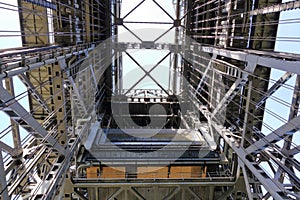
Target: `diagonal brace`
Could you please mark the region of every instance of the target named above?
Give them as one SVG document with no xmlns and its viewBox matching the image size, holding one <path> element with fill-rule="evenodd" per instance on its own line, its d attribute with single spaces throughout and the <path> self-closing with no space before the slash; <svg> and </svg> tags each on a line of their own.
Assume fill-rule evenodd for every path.
<svg viewBox="0 0 300 200">
<path fill-rule="evenodd" d="M 59 144 L 57 140 L 50 135 L 49 134 L 47 130 L 42 127 L 24 107 L 17 101 L 15 99 L 9 92 L 0 85 L 0 100 L 8 107 L 3 110 L 12 118 L 18 123 L 26 129 L 24 130 L 31 130 L 28 132 L 41 141 L 45 140 L 55 149 L 60 153 L 65 156 L 65 149 Z M 25 123 L 26 125 L 22 124 Z"/>
<path fill-rule="evenodd" d="M 297 146 L 289 150 L 288 149 L 286 153 L 288 153 L 286 154 L 290 156 L 295 155 L 299 153 L 300 153 L 300 145 Z"/>
<path fill-rule="evenodd" d="M 229 102 L 235 97 L 237 93 L 242 87 L 242 86 L 246 84 L 247 78 L 245 77 L 246 78 L 241 78 L 237 79 L 224 96 L 220 103 L 217 105 L 212 114 L 212 118 Z"/>
<path fill-rule="evenodd" d="M 0 142 L 0 149 L 1 149 L 13 156 L 15 153 L 15 149 L 11 147 L 5 143 L 1 141 Z"/>
<path fill-rule="evenodd" d="M 174 19 L 162 6 L 154 0 L 152 1 L 167 15 L 174 21 Z"/>
<path fill-rule="evenodd" d="M 145 199 L 135 188 L 131 187 L 130 186 L 130 191 L 140 200 L 145 200 Z"/>
<path fill-rule="evenodd" d="M 123 20 L 128 16 L 142 4 L 146 1 L 144 0 L 137 5 L 128 13 L 123 17 Z"/>
<path fill-rule="evenodd" d="M 144 41 L 131 30 L 126 26 L 123 24 L 123 27 L 135 37 L 140 41 L 142 42 Z"/>
<path fill-rule="evenodd" d="M 130 91 L 137 85 L 147 76 L 149 76 L 151 72 L 165 60 L 171 53 L 170 51 L 166 56 L 165 56 L 156 64 L 147 72 L 146 72 L 144 76 L 142 77 L 132 86 L 131 87 L 125 94 L 125 95 Z"/>
<path fill-rule="evenodd" d="M 173 198 L 181 189 L 180 187 L 177 187 L 172 191 L 165 197 L 164 196 L 164 200 L 169 200 Z"/>
<path fill-rule="evenodd" d="M 290 72 L 286 72 L 280 79 L 276 81 L 272 87 L 265 93 L 264 94 L 258 101 L 258 103 L 256 105 L 256 109 L 258 108 L 265 103 L 268 98 L 275 92 L 285 83 L 293 76 L 293 73 Z"/>
<path fill-rule="evenodd" d="M 148 75 L 161 89 L 167 94 L 168 94 L 168 90 L 167 92 L 155 79 L 150 75 L 152 74 L 148 74 L 148 72 L 134 59 L 126 50 L 125 53 L 129 56 L 131 60 L 135 62 L 137 65 L 138 66 L 144 71 L 144 73 Z"/>
<path fill-rule="evenodd" d="M 247 153 L 249 154 L 253 153 L 257 151 L 260 151 L 264 149 L 270 145 L 270 143 L 273 143 L 281 140 L 290 135 L 291 135 L 300 129 L 300 116 L 297 117 L 291 120 L 287 123 L 283 125 L 271 133 L 267 135 L 259 140 L 250 145 L 246 150 Z"/>
</svg>

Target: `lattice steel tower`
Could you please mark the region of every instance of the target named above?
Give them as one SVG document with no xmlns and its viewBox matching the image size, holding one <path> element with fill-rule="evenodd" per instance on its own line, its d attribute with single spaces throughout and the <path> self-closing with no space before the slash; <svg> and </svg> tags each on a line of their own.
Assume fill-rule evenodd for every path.
<svg viewBox="0 0 300 200">
<path fill-rule="evenodd" d="M 283 2 L 279 0 L 254 0 L 250 1 L 230 0 L 76 0 L 18 0 L 0 2 L 0 16 L 8 21 L 14 16 L 18 17 L 18 30 L 10 30 L 1 25 L 0 40 L 0 97 L 0 192 L 1 199 L 73 199 L 77 200 L 112 199 L 154 199 L 201 199 L 205 200 L 230 199 L 300 199 L 299 160 L 299 139 L 300 119 L 298 115 L 300 78 L 300 54 L 275 51 L 276 42 L 289 42 L 292 51 L 293 45 L 299 41 L 299 36 L 280 35 L 277 29 L 285 24 L 300 24 L 296 11 L 300 6 L 300 1 Z M 21 40 L 22 47 L 3 48 L 3 44 L 12 37 Z M 290 18 L 280 19 L 281 14 L 290 12 Z M 14 14 L 5 15 L 7 11 Z"/>
</svg>

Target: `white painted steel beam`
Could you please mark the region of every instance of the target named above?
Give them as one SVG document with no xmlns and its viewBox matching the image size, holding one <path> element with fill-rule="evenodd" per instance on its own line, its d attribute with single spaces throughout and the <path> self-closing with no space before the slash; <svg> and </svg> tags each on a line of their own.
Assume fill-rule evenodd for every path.
<svg viewBox="0 0 300 200">
<path fill-rule="evenodd" d="M 274 199 L 286 199 L 282 196 L 282 192 L 286 192 L 284 186 L 267 175 L 265 171 L 259 166 L 259 164 L 254 161 L 249 160 L 247 157 L 248 153 L 247 152 L 244 148 L 240 146 L 238 141 L 234 138 L 234 134 L 223 126 L 218 124 L 212 120 L 211 120 L 211 124 L 217 132 L 234 151 L 237 155 L 238 156 L 240 161 L 249 169 L 264 187 L 271 194 Z M 194 101 L 194 103 L 199 109 L 199 110 L 207 119 L 211 119 L 211 112 L 204 106 L 201 105 Z"/>
<path fill-rule="evenodd" d="M 10 95 L 8 91 L 1 86 L 0 87 L 0 100 L 7 106 L 4 109 L 5 112 L 18 123 L 22 126 L 31 134 L 35 137 L 42 142 L 42 140 L 44 140 L 48 142 L 53 148 L 57 150 L 60 154 L 65 155 L 66 151 L 57 141 L 57 140 L 50 135 L 47 130 L 43 128 L 23 106 L 16 100 L 14 96 Z"/>
<path fill-rule="evenodd" d="M 256 105 L 256 109 L 257 108 L 264 104 L 269 97 L 275 92 L 285 83 L 292 77 L 293 73 L 287 72 L 281 77 L 281 78 L 276 81 L 268 91 L 264 93 L 262 97 L 259 99 Z"/>
<path fill-rule="evenodd" d="M 254 152 L 260 151 L 266 148 L 272 144 L 277 142 L 294 133 L 300 129 L 300 116 L 299 116 L 295 118 L 294 118 L 271 133 L 267 135 L 259 140 L 255 142 L 245 149 L 247 154 L 256 153 Z"/>
</svg>

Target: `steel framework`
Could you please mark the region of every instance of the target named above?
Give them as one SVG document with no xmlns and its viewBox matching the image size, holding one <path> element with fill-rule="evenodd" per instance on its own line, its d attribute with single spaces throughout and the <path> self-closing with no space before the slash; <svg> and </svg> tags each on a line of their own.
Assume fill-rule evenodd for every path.
<svg viewBox="0 0 300 200">
<path fill-rule="evenodd" d="M 19 16 L 20 31 L 1 30 L 0 38 L 21 37 L 22 47 L 0 50 L 0 118 L 0 192 L 1 199 L 188 199 L 300 199 L 299 158 L 299 139 L 300 119 L 298 115 L 300 82 L 299 54 L 274 51 L 276 41 L 299 42 L 299 37 L 291 38 L 277 35 L 278 25 L 286 23 L 299 23 L 299 19 L 280 20 L 280 13 L 298 10 L 300 1 L 260 0 L 250 1 L 222 0 L 139 0 L 135 1 L 123 0 L 18 0 L 16 4 L 0 1 L 0 10 L 7 10 Z M 273 70 L 280 71 L 280 77 L 276 81 L 271 75 Z M 276 107 L 283 108 L 288 113 L 286 118 Z M 161 20 L 148 19 L 155 15 L 161 15 Z M 281 90 L 287 91 L 284 96 L 275 96 Z M 128 78 L 125 73 L 132 69 L 134 73 Z M 136 19 L 134 13 L 145 12 Z M 137 26 L 153 28 L 135 30 Z M 267 116 L 272 116 L 273 122 L 267 121 Z M 152 88 L 143 86 L 150 83 Z M 156 25 L 163 29 L 153 29 Z M 146 64 L 150 59 L 151 67 Z M 273 101 L 273 107 L 267 103 Z"/>
</svg>

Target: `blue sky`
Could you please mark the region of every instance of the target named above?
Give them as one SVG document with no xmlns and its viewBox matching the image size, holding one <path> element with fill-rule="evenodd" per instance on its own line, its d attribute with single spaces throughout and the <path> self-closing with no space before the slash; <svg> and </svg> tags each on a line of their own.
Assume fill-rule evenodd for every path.
<svg viewBox="0 0 300 200">
<path fill-rule="evenodd" d="M 290 80 L 286 82 L 287 87 L 281 87 L 272 95 L 273 99 L 271 98 L 267 99 L 265 108 L 272 112 L 277 114 L 286 120 L 289 118 L 290 107 L 284 105 L 278 102 L 275 98 L 281 99 L 291 104 L 292 100 L 293 88 L 295 84 L 296 76 L 295 74 Z M 277 36 L 282 37 L 297 37 L 297 41 L 293 42 L 289 41 L 282 41 L 282 39 L 277 39 L 275 47 L 275 51 L 285 52 L 292 53 L 296 53 L 300 54 L 300 24 L 299 20 L 297 23 L 284 23 L 280 24 L 278 28 Z M 268 134 L 283 125 L 285 122 L 281 120 L 269 113 L 265 111 L 264 118 L 264 123 L 273 128 L 271 130 L 263 126 L 261 131 L 265 134 Z M 281 12 L 280 19 L 283 22 L 288 19 L 300 19 L 300 10 L 299 9 L 295 10 L 292 10 Z M 272 69 L 271 72 L 271 79 L 276 81 L 286 72 L 280 70 Z M 294 134 L 293 141 L 294 143 L 299 145 L 300 141 L 299 132 Z M 264 163 L 264 167 L 270 174 L 272 170 Z M 295 157 L 296 160 L 300 161 L 300 156 L 298 153 Z M 282 140 L 276 144 L 282 146 L 284 140 Z M 269 89 L 274 83 L 274 81 L 269 83 Z M 299 176 L 299 172 L 295 169 L 295 173 Z M 286 0 L 282 2 L 287 2 Z"/>
<path fill-rule="evenodd" d="M 1 32 L 2 30 L 9 31 L 20 31 L 19 20 L 19 15 L 16 14 L 16 11 L 12 11 L 3 9 L 0 8 L 0 16 Z M 0 37 L 0 49 L 10 48 L 15 47 L 21 47 L 22 45 L 21 41 L 21 37 L 14 37 L 11 36 L 7 37 Z M 17 0 L 1 0 L 1 3 L 5 3 L 10 4 L 17 6 Z M 19 35 L 20 33 L 18 32 L 16 33 L 2 32 L 1 35 Z M 3 7 L 16 10 L 17 8 L 10 6 L 3 5 L 1 4 L 1 7 Z"/>
<path fill-rule="evenodd" d="M 19 21 L 19 17 L 16 13 L 16 11 L 12 11 L 8 10 L 0 9 L 0 18 L 1 30 L 10 31 L 20 31 Z M 22 45 L 21 41 L 21 37 L 2 37 L 0 36 L 0 49 L 10 48 L 17 47 L 21 47 Z M 14 77 L 13 80 L 15 87 L 15 92 L 16 96 L 26 91 L 26 89 L 19 79 L 18 77 Z M 0 110 L 0 132 L 4 129 L 10 124 L 10 120 L 8 116 Z M 1 138 L 1 141 L 12 143 L 12 135 L 8 133 L 5 137 Z M 17 0 L 1 0 L 1 2 L 10 4 L 17 5 Z M 27 98 L 22 98 L 21 102 L 27 109 L 28 107 L 28 102 Z M 0 35 L 11 35 L 20 34 L 19 32 L 17 33 L 2 32 Z M 16 8 L 9 6 L 1 5 L 2 8 L 2 6 L 10 9 L 16 9 Z M 25 130 L 21 130 L 23 134 L 22 135 L 26 134 Z M 4 86 L 4 82 L 3 80 L 3 84 Z"/>
<path fill-rule="evenodd" d="M 277 36 L 292 37 L 299 37 L 298 42 L 282 41 L 279 39 L 276 43 L 275 47 L 275 51 L 287 52 L 292 53 L 300 53 L 300 22 L 296 23 L 288 24 L 279 24 Z M 266 108 L 278 114 L 287 120 L 288 118 L 290 108 L 279 103 L 276 100 L 269 98 L 266 103 Z M 282 99 L 290 104 L 292 99 L 293 90 L 289 88 L 282 87 L 276 91 L 272 96 L 276 98 Z M 293 10 L 285 11 L 281 13 L 280 20 L 283 21 L 289 19 L 300 19 L 300 10 Z M 264 122 L 270 125 L 275 129 L 279 127 L 284 123 L 268 113 L 265 113 Z M 275 80 L 275 81 L 279 79 L 285 72 L 280 70 L 272 69 L 271 72 L 271 79 Z M 293 87 L 295 83 L 296 75 L 294 75 L 290 80 L 286 82 L 286 85 L 289 85 Z M 266 134 L 271 131 L 263 127 L 262 131 Z M 269 89 L 274 83 L 274 81 L 269 83 Z"/>
</svg>

